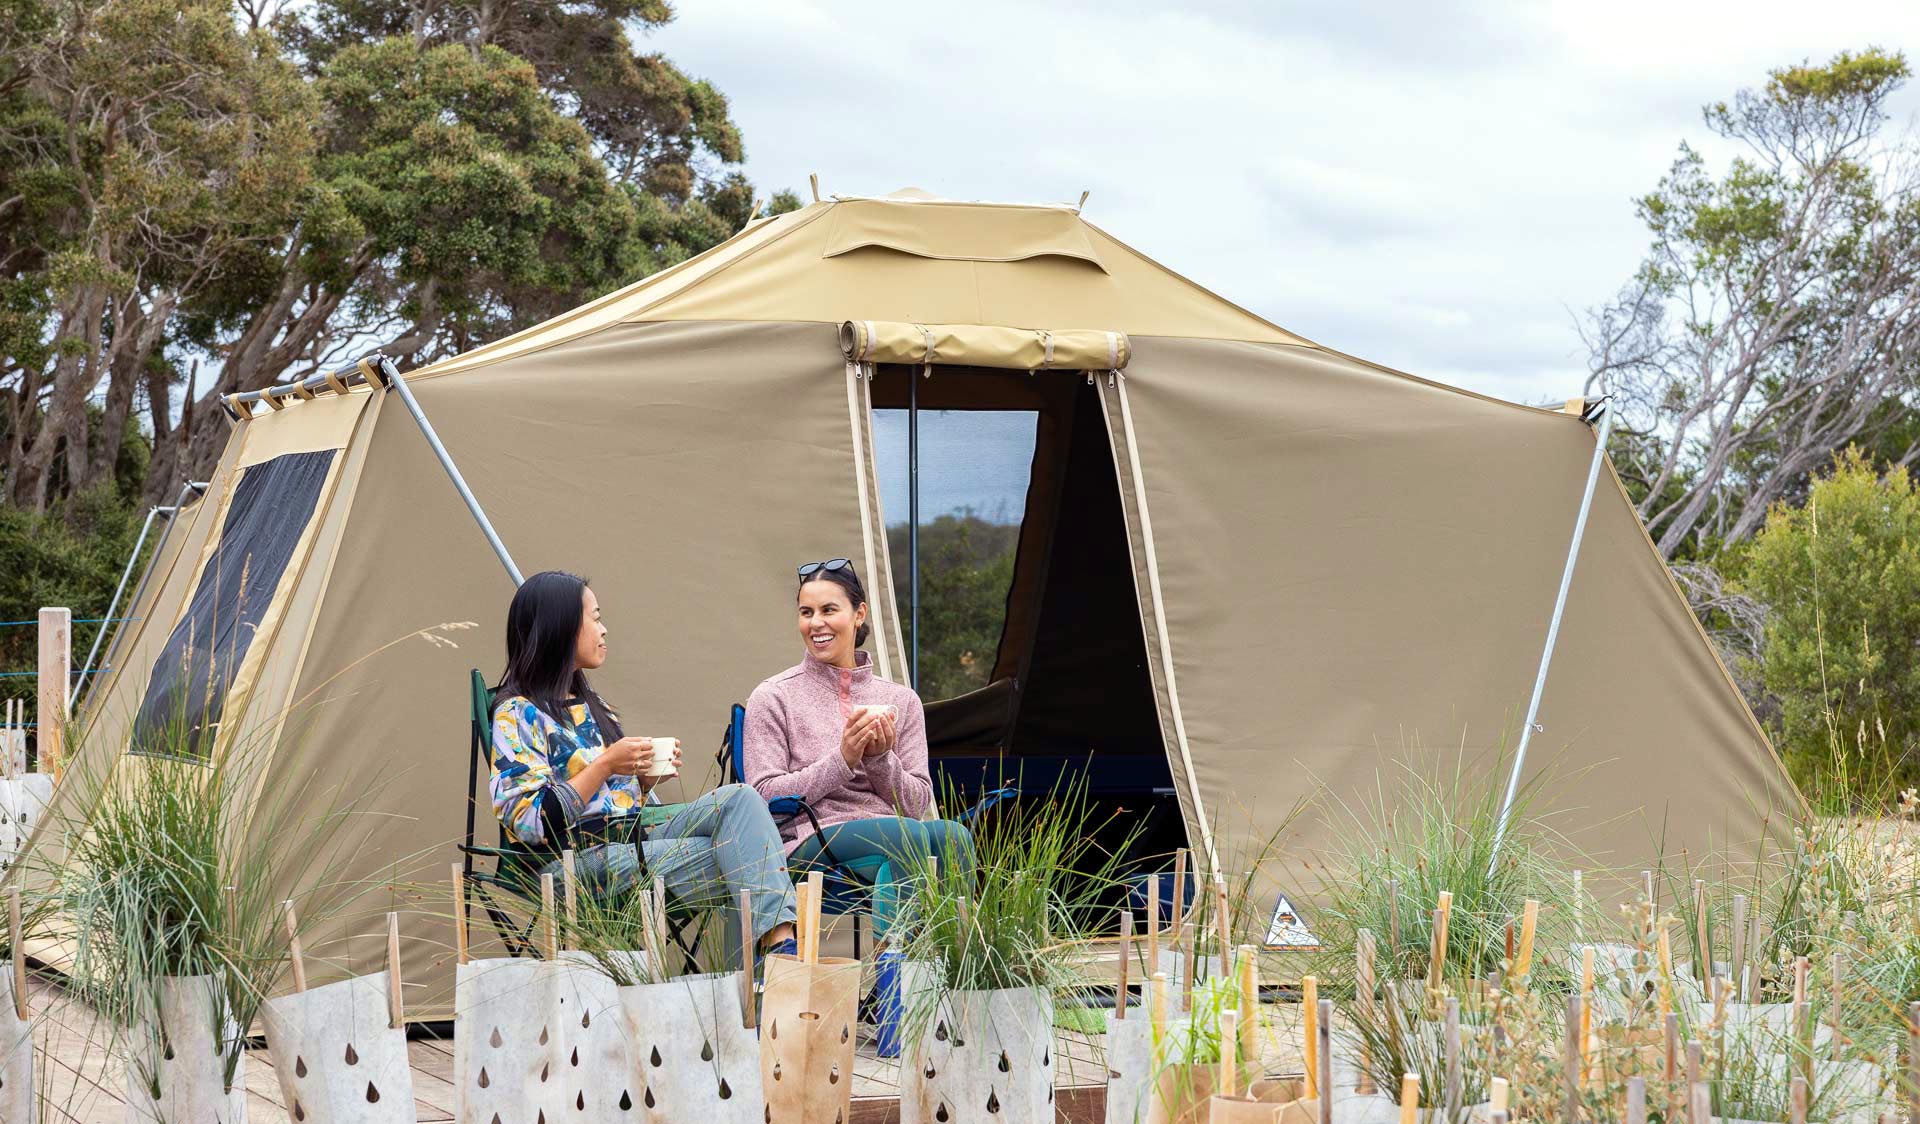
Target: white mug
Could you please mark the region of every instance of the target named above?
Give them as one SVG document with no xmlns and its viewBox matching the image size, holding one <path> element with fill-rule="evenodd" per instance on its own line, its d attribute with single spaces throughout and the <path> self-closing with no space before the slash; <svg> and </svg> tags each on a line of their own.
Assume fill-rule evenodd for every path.
<svg viewBox="0 0 1920 1124">
<path fill-rule="evenodd" d="M 673 762 L 674 751 L 679 748 L 679 740 L 673 737 L 657 736 L 651 738 L 654 754 L 653 760 L 646 774 L 649 778 L 662 778 L 671 777 L 677 774 L 677 769 Z"/>
</svg>

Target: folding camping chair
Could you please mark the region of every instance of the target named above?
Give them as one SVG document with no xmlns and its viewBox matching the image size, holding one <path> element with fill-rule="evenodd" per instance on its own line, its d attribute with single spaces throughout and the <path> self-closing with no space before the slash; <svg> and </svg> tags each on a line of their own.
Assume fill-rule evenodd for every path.
<svg viewBox="0 0 1920 1124">
<path fill-rule="evenodd" d="M 823 835 L 818 856 L 789 867 L 796 880 L 814 869 L 823 872 L 822 913 L 829 916 L 868 914 L 873 917 L 872 901 L 894 881 L 893 864 L 884 856 L 873 856 L 846 862 L 835 856 Z M 735 702 L 731 708 L 718 757 L 723 783 L 745 783 L 744 762 L 745 707 Z M 821 826 L 808 802 L 798 795 L 768 798 L 768 808 L 777 826 L 783 828 L 803 817 L 816 835 L 821 835 Z M 957 817 L 959 823 L 970 823 L 1002 801 L 1020 796 L 1019 786 L 1007 786 L 992 791 Z M 856 923 L 853 934 L 855 959 L 861 956 L 860 930 Z"/>
<path fill-rule="evenodd" d="M 458 849 L 463 854 L 463 877 L 474 891 L 464 896 L 470 911 L 473 900 L 478 900 L 511 956 L 536 956 L 534 936 L 541 899 L 539 870 L 578 839 L 620 839 L 634 844 L 640 860 L 642 885 L 648 880 L 643 845 L 646 831 L 669 819 L 682 805 L 645 804 L 637 814 L 623 817 L 587 817 L 570 829 L 556 813 L 543 815 L 547 838 L 560 840 L 558 847 L 533 847 L 511 840 L 501 825 L 498 847 L 479 846 L 475 843 L 477 790 L 481 768 L 490 755 L 493 692 L 478 669 L 470 670 L 470 752 L 465 839 Z M 668 919 L 669 935 L 693 971 L 699 944 L 698 928 L 687 938 L 688 919 Z M 530 915 L 524 924 L 516 921 L 506 907 L 513 902 Z M 492 870 L 480 869 L 476 860 L 492 863 Z"/>
</svg>

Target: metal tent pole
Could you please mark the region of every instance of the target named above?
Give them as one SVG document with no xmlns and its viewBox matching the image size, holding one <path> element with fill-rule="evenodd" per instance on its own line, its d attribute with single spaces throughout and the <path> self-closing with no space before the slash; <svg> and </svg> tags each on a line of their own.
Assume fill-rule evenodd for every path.
<svg viewBox="0 0 1920 1124">
<path fill-rule="evenodd" d="M 921 374 L 909 369 L 909 523 L 910 607 L 912 634 L 912 643 L 910 661 L 910 682 L 915 691 L 919 688 L 920 648 L 919 489 L 918 425 L 917 388 Z"/>
<path fill-rule="evenodd" d="M 81 668 L 82 681 L 71 709 L 76 709 L 89 698 L 99 677 L 90 672 L 107 636 L 114 626 L 114 618 L 132 572 L 138 562 L 155 517 L 164 513 L 168 518 L 168 525 L 160 540 L 162 544 L 173 529 L 173 520 L 192 492 L 206 490 L 208 483 L 190 481 L 183 484 L 173 506 L 156 506 L 150 509 L 105 613 Z M 147 579 L 143 575 L 142 588 Z"/>
<path fill-rule="evenodd" d="M 453 460 L 403 378 L 389 357 L 378 355 L 367 360 L 379 364 L 387 386 L 397 392 L 474 519 L 481 529 L 497 557 L 517 586 L 525 582 L 522 574 Z"/>
<path fill-rule="evenodd" d="M 1504 839 L 1513 803 L 1516 798 L 1531 737 L 1536 728 L 1536 721 L 1588 518 L 1600 470 L 1605 458 L 1615 412 L 1610 406 L 1604 411 L 1564 567 L 1510 777 L 1504 796 L 1492 846 L 1490 865 L 1497 864 L 1499 849 Z"/>
</svg>

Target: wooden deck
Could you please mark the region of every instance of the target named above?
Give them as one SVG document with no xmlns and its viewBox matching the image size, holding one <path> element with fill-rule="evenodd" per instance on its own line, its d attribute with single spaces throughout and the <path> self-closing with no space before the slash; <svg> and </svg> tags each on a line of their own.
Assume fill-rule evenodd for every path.
<svg viewBox="0 0 1920 1124">
<path fill-rule="evenodd" d="M 111 1036 L 93 1012 L 57 982 L 35 977 L 31 987 L 38 1053 L 36 1080 L 42 1092 L 43 1120 L 51 1124 L 124 1124 L 124 1062 L 111 1052 Z M 1079 1124 L 1101 1120 L 1106 1072 L 1102 1054 L 1102 1037 L 1059 1031 L 1056 1040 L 1059 1121 Z M 421 1124 L 455 1120 L 451 1040 L 417 1038 L 409 1043 L 416 1108 Z M 898 1063 L 874 1056 L 871 1043 L 864 1040 L 857 1056 L 852 1124 L 880 1124 L 897 1120 Z M 249 1124 L 292 1124 L 265 1049 L 251 1050 L 246 1069 Z"/>
</svg>

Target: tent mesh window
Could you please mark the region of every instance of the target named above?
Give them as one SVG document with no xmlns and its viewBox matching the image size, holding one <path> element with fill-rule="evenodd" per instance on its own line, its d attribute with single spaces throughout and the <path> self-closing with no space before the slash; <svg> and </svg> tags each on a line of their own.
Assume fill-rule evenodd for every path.
<svg viewBox="0 0 1920 1124">
<path fill-rule="evenodd" d="M 228 690 L 300 540 L 312 518 L 336 452 L 332 450 L 286 454 L 246 468 L 236 486 L 214 555 L 208 560 L 181 620 L 176 624 L 152 670 L 130 743 L 130 753 L 205 755 L 219 727 Z"/>
</svg>

